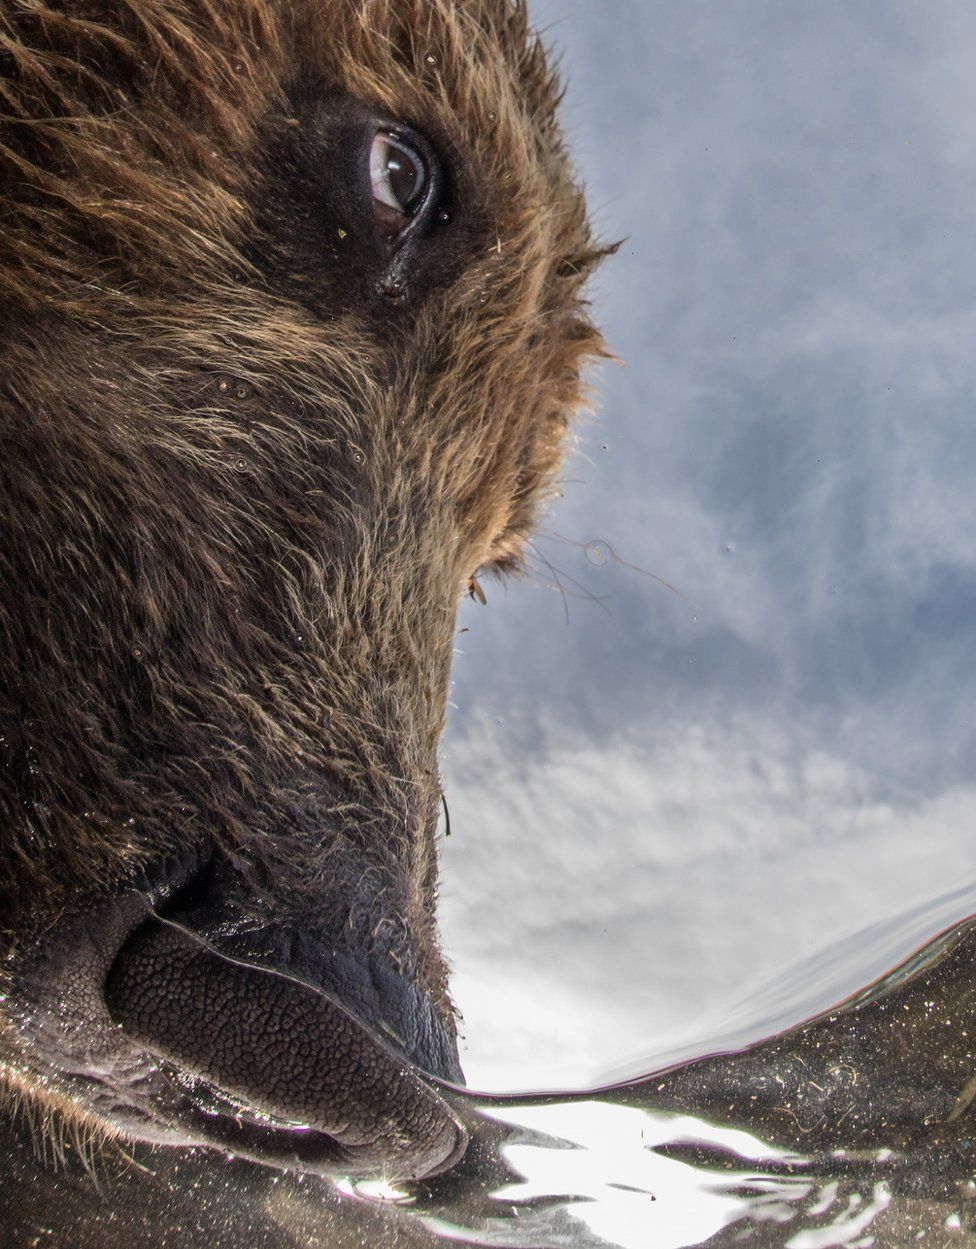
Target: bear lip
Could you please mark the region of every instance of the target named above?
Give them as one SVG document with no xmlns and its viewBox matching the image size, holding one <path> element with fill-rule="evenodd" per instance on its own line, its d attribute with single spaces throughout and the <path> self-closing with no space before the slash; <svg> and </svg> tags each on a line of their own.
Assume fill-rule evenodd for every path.
<svg viewBox="0 0 976 1249">
<path fill-rule="evenodd" d="M 464 1152 L 468 1136 L 441 1097 L 391 1048 L 329 996 L 288 975 L 232 959 L 176 924 L 151 919 L 130 938 L 113 964 L 105 983 L 105 1000 L 110 1014 L 136 1046 L 177 1067 L 183 1079 L 197 1082 L 192 1095 L 202 1109 L 259 1139 L 284 1133 L 297 1157 L 318 1155 L 320 1165 L 365 1174 L 411 1178 L 434 1175 L 454 1164 Z"/>
<path fill-rule="evenodd" d="M 159 916 L 209 865 L 209 851 L 181 861 L 171 860 L 139 884 L 75 910 L 12 957 L 7 968 L 7 1011 L 22 1039 L 17 1064 L 50 1078 L 50 1085 L 90 1114 L 139 1141 L 182 1146 L 211 1146 L 263 1164 L 321 1174 L 393 1179 L 423 1178 L 446 1171 L 465 1154 L 468 1134 L 442 1097 L 391 1042 L 326 991 L 270 968 L 253 966 L 209 948 L 206 940 Z M 271 982 L 293 986 L 282 996 L 282 1028 L 251 1038 L 250 1057 L 259 1058 L 265 1041 L 285 1058 L 285 1039 L 297 1010 L 341 1029 L 349 1051 L 344 1078 L 370 1092 L 363 1072 L 380 1074 L 384 1096 L 363 1107 L 357 1123 L 355 1098 L 346 1101 L 354 1113 L 335 1121 L 332 1134 L 290 1103 L 272 1103 L 259 1087 L 225 1086 L 200 1064 L 198 1052 L 164 1051 L 158 1040 L 131 1027 L 141 1000 L 119 998 L 123 954 L 147 934 L 156 947 L 140 968 L 144 973 L 161 950 L 179 958 L 204 952 L 218 977 L 226 966 L 225 989 L 246 994 L 255 983 L 268 1000 Z M 159 930 L 177 938 L 166 952 Z M 115 1016 L 106 999 L 115 984 Z M 384 1122 L 380 1104 L 389 1094 L 388 1114 Z M 305 1071 L 314 1094 L 314 1070 Z"/>
</svg>

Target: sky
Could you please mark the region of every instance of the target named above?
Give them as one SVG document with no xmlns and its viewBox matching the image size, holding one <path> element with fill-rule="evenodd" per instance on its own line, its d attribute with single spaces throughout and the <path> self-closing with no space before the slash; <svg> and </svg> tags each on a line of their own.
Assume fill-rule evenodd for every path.
<svg viewBox="0 0 976 1249">
<path fill-rule="evenodd" d="M 568 88 L 564 119 L 599 234 L 626 242 L 593 283 L 594 312 L 622 363 L 593 374 L 596 411 L 583 419 L 557 502 L 535 541 L 534 576 L 509 588 L 487 583 L 488 607 L 464 606 L 442 764 L 453 827 L 442 854 L 441 920 L 463 1024 L 462 1058 L 471 1086 L 487 1089 L 572 1088 L 651 1069 L 662 1056 L 706 1051 L 714 1037 L 748 1038 L 798 1020 L 869 981 L 947 924 L 976 910 L 976 362 L 976 9 L 951 0 L 857 6 L 843 0 L 538 0 L 530 9 L 561 57 Z"/>
</svg>

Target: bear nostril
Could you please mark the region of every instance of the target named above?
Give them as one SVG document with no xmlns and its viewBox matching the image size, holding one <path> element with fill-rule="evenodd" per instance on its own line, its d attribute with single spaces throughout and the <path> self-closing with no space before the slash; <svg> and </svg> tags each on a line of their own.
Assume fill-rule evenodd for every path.
<svg viewBox="0 0 976 1249">
<path fill-rule="evenodd" d="M 338 1146 L 335 1171 L 408 1180 L 441 1173 L 461 1158 L 467 1145 L 467 1134 L 443 1100 L 407 1063 L 395 1057 L 362 1025 L 326 995 L 284 975 L 239 963 L 220 955 L 183 930 L 164 921 L 150 920 L 125 944 L 106 978 L 104 993 L 110 1016 L 138 1046 L 223 1090 L 272 1124 L 288 1124 L 330 1137 Z"/>
</svg>

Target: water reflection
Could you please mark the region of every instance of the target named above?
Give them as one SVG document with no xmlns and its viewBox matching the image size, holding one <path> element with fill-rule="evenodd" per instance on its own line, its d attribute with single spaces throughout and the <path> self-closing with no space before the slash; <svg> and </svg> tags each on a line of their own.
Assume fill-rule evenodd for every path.
<svg viewBox="0 0 976 1249">
<path fill-rule="evenodd" d="M 590 1097 L 480 1101 L 477 1114 L 508 1131 L 495 1153 L 518 1177 L 492 1184 L 490 1199 L 505 1211 L 466 1222 L 436 1218 L 427 1225 L 469 1243 L 502 1245 L 561 1244 L 674 1247 L 750 1243 L 805 1249 L 839 1245 L 942 1243 L 938 1237 L 976 1231 L 976 1153 L 970 1110 L 976 1095 L 976 975 L 974 971 L 974 924 L 972 920 L 946 932 L 897 969 L 831 1013 L 739 1053 L 719 1054 Z M 540 1231 L 543 1210 L 550 1222 Z M 524 1228 L 522 1206 L 530 1206 Z"/>
<path fill-rule="evenodd" d="M 699 1244 L 746 1215 L 749 1203 L 741 1194 L 754 1188 L 767 1201 L 774 1193 L 794 1202 L 811 1187 L 789 1178 L 761 1179 L 748 1163 L 803 1163 L 743 1131 L 719 1128 L 693 1116 L 667 1114 L 590 1100 L 544 1105 L 518 1105 L 485 1112 L 515 1130 L 502 1151 L 505 1160 L 522 1178 L 495 1189 L 492 1196 L 501 1209 L 510 1207 L 509 1218 L 482 1230 L 474 1241 L 489 1244 L 533 1243 L 534 1228 L 523 1243 L 517 1225 L 521 1206 L 562 1208 L 577 1224 L 566 1244 L 593 1242 L 642 1249 L 650 1242 L 660 1249 L 672 1249 Z M 716 1170 L 669 1155 L 670 1151 L 684 1149 L 721 1161 Z M 461 1229 L 434 1220 L 430 1226 L 466 1239 Z"/>
<path fill-rule="evenodd" d="M 439 1087 L 469 1131 L 472 1143 L 460 1165 L 436 1180 L 411 1186 L 317 1177 L 274 1170 L 205 1150 L 139 1149 L 130 1161 L 103 1159 L 87 1172 L 67 1140 L 60 1171 L 38 1170 L 24 1131 L 3 1140 L 8 1167 L 0 1191 L 0 1212 L 13 1244 L 115 1248 L 136 1243 L 151 1249 L 177 1242 L 181 1249 L 239 1249 L 243 1230 L 254 1249 L 343 1249 L 352 1245 L 431 1246 L 452 1243 L 531 1249 L 598 1249 L 688 1249 L 746 1244 L 778 1249 L 952 1244 L 976 1233 L 976 1137 L 972 1129 L 976 1083 L 976 919 L 948 930 L 900 967 L 831 1012 L 745 1050 L 708 1056 L 629 1083 L 573 1095 L 485 1096 L 444 1085 Z M 29 1177 L 32 1200 L 24 1202 L 22 1184 Z"/>
</svg>

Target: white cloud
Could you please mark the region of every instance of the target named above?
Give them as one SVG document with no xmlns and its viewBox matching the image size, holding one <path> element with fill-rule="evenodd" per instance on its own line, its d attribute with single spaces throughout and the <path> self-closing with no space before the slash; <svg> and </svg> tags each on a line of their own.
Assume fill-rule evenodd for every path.
<svg viewBox="0 0 976 1249">
<path fill-rule="evenodd" d="M 971 856 L 976 818 L 976 785 L 949 791 L 931 800 L 896 805 L 874 794 L 871 777 L 821 746 L 808 748 L 784 730 L 749 722 L 724 732 L 692 728 L 653 750 L 623 738 L 599 748 L 552 733 L 550 747 L 530 761 L 511 758 L 493 725 L 454 743 L 449 774 L 463 780 L 449 789 L 455 833 L 444 848 L 442 918 L 449 955 L 459 964 L 453 987 L 465 1018 L 464 1062 L 471 1085 L 491 1089 L 584 1086 L 611 1070 L 638 1074 L 654 1058 L 730 1030 L 758 1039 L 773 1014 L 782 1028 L 856 990 L 976 903 L 976 891 L 939 906 L 947 880 L 976 882 Z M 931 913 L 869 935 L 865 930 L 928 902 Z M 814 982 L 800 966 L 827 946 L 839 947 Z M 762 993 L 771 977 L 786 974 L 773 1004 Z"/>
</svg>

